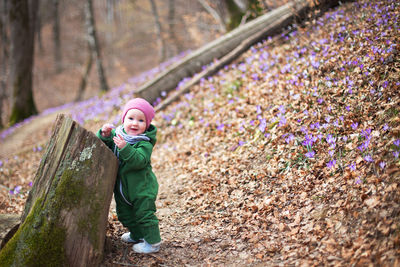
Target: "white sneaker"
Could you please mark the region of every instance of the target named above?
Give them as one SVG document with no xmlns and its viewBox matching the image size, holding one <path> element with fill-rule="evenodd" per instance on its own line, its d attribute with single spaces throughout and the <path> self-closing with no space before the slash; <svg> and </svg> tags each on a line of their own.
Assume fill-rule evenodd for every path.
<svg viewBox="0 0 400 267">
<path fill-rule="evenodd" d="M 159 251 L 161 242 L 154 244 L 149 244 L 144 240 L 140 243 L 136 243 L 138 244 L 133 245 L 132 249 L 137 253 L 143 253 L 145 254 L 158 252 Z"/>
<path fill-rule="evenodd" d="M 139 242 L 135 240 L 130 237 L 130 232 L 126 232 L 128 233 L 125 233 L 121 236 L 121 240 L 128 243 L 135 243 Z"/>
</svg>

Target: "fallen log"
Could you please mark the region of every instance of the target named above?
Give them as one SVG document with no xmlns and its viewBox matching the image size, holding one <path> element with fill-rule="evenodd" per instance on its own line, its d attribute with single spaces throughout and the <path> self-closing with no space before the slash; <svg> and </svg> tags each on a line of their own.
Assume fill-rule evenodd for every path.
<svg viewBox="0 0 400 267">
<path fill-rule="evenodd" d="M 33 187 L 29 194 L 21 220 L 21 225 L 15 234 L 0 252 L 0 266 L 98 266 L 102 259 L 108 214 L 118 167 L 118 160 L 110 150 L 92 133 L 79 126 L 75 121 L 64 115 L 59 114 L 53 127 L 53 132 L 35 177 Z"/>
<path fill-rule="evenodd" d="M 309 4 L 307 0 L 297 0 L 288 3 L 239 27 L 215 40 L 196 50 L 169 67 L 154 78 L 136 90 L 135 94 L 146 99 L 152 103 L 160 96 L 163 91 L 168 92 L 176 88 L 178 84 L 183 79 L 191 76 L 201 71 L 203 67 L 211 62 L 224 56 L 241 44 L 245 40 L 250 38 L 255 35 L 266 37 L 275 33 L 277 29 L 282 29 L 290 25 L 295 18 L 301 16 L 309 9 Z M 255 38 L 252 44 L 261 38 Z"/>
<path fill-rule="evenodd" d="M 294 22 L 307 18 L 311 11 L 319 10 L 319 14 L 314 14 L 313 17 L 318 17 L 327 10 L 339 4 L 339 0 L 319 0 L 315 1 L 303 0 L 296 0 L 290 2 L 255 19 L 243 25 L 198 49 L 172 65 L 135 91 L 136 94 L 146 99 L 150 102 L 155 102 L 163 91 L 168 92 L 174 90 L 183 79 L 190 77 L 192 78 L 185 82 L 176 93 L 163 101 L 156 109 L 161 110 L 174 101 L 181 95 L 186 92 L 203 78 L 212 75 L 238 57 L 255 43 L 284 31 L 284 28 L 289 26 Z M 202 69 L 207 65 L 214 61 L 215 64 Z"/>
</svg>

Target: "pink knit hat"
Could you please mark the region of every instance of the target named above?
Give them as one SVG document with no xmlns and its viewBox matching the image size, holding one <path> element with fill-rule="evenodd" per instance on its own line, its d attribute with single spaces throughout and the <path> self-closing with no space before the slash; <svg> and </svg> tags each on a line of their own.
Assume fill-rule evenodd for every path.
<svg viewBox="0 0 400 267">
<path fill-rule="evenodd" d="M 124 119 L 126 115 L 127 112 L 132 109 L 137 109 L 143 112 L 145 116 L 146 120 L 146 129 L 148 129 L 153 118 L 154 118 L 155 114 L 154 108 L 144 99 L 142 98 L 134 98 L 126 103 L 123 110 L 121 120 L 122 118 L 122 123 L 124 123 Z"/>
</svg>

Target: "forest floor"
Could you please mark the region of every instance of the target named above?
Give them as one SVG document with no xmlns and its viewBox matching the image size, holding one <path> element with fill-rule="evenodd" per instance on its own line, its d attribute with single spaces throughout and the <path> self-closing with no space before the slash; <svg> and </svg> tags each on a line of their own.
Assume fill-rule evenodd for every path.
<svg viewBox="0 0 400 267">
<path fill-rule="evenodd" d="M 234 62 L 213 76 L 203 80 L 178 101 L 157 114 L 154 123 L 159 128 L 158 141 L 153 153 L 153 169 L 158 178 L 160 186 L 157 208 L 163 242 L 159 254 L 139 255 L 131 251 L 131 246 L 119 240 L 125 230 L 117 220 L 113 204 L 110 209 L 105 256 L 102 266 L 267 266 L 400 266 L 400 118 L 400 87 L 399 24 L 400 4 L 396 1 L 367 1 L 361 0 L 339 6 L 315 21 L 294 27 L 291 33 L 266 40 L 255 45 Z M 54 113 L 36 117 L 2 138 L 0 160 L 0 212 L 20 214 L 50 134 Z M 132 85 L 126 84 L 118 90 L 62 110 L 91 131 L 96 131 L 104 122 L 117 122 L 121 101 L 132 97 Z"/>
</svg>

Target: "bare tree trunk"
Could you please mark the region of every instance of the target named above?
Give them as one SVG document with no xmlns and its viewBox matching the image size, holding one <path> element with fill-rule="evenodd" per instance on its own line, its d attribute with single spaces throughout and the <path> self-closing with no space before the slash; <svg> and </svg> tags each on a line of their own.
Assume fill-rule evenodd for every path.
<svg viewBox="0 0 400 267">
<path fill-rule="evenodd" d="M 113 0 L 106 0 L 106 15 L 107 21 L 110 25 L 111 24 L 114 22 L 114 11 L 115 1 Z"/>
<path fill-rule="evenodd" d="M 35 32 L 36 30 L 37 41 L 39 52 L 42 54 L 44 51 L 42 36 L 42 19 L 39 14 L 36 19 L 36 27 Z M 39 10 L 38 13 L 40 13 Z"/>
<path fill-rule="evenodd" d="M 165 45 L 164 40 L 162 36 L 162 29 L 159 18 L 156 5 L 154 0 L 149 0 L 151 4 L 152 10 L 153 15 L 155 20 L 155 24 L 157 39 L 159 51 L 159 58 L 160 62 L 163 62 L 165 59 Z"/>
<path fill-rule="evenodd" d="M 53 20 L 54 18 L 53 25 L 53 34 L 54 54 L 54 58 L 56 73 L 60 73 L 62 70 L 62 58 L 61 49 L 60 32 L 60 28 L 59 7 L 59 0 L 53 0 Z"/>
<path fill-rule="evenodd" d="M 114 22 L 114 16 L 115 0 L 106 0 L 106 4 L 105 11 L 106 21 L 108 25 L 112 25 Z M 105 34 L 106 36 L 107 44 L 109 44 L 112 42 L 113 38 L 113 30 L 108 30 Z"/>
<path fill-rule="evenodd" d="M 204 8 L 208 12 L 212 15 L 219 25 L 220 27 L 220 31 L 223 33 L 227 32 L 226 31 L 226 25 L 224 21 L 218 12 L 214 9 L 204 0 L 198 0 L 198 1 Z"/>
<path fill-rule="evenodd" d="M 176 53 L 173 53 L 174 55 L 177 54 L 183 50 L 183 48 L 181 44 L 176 35 L 175 27 L 176 23 L 175 16 L 175 0 L 169 0 L 169 4 L 168 5 L 169 9 L 168 16 L 168 24 L 169 34 L 169 38 L 174 44 L 176 48 Z"/>
<path fill-rule="evenodd" d="M 37 15 L 38 0 L 13 0 L 10 4 L 9 15 L 11 44 L 10 67 L 10 85 L 12 89 L 11 102 L 11 115 L 9 121 L 12 126 L 15 123 L 38 113 L 33 99 L 32 80 L 32 72 L 34 56 L 34 39 L 36 15 Z"/>
<path fill-rule="evenodd" d="M 4 104 L 7 98 L 7 85 L 8 57 L 9 39 L 6 28 L 7 28 L 7 17 L 8 11 L 7 4 L 7 0 L 1 0 L 0 5 L 0 41 L 1 39 L 0 46 L 0 103 L 0 129 L 4 127 L 3 122 L 4 108 Z"/>
<path fill-rule="evenodd" d="M 83 97 L 84 92 L 87 84 L 87 80 L 91 70 L 93 61 L 93 55 L 89 47 L 89 50 L 86 63 L 84 72 L 81 79 L 80 86 L 78 90 L 77 97 L 76 95 L 75 101 L 81 101 Z"/>
<path fill-rule="evenodd" d="M 0 266 L 99 266 L 102 259 L 106 230 L 108 214 L 118 167 L 118 160 L 109 148 L 97 137 L 92 133 L 79 126 L 75 121 L 63 115 L 59 115 L 53 128 L 53 132 L 35 177 L 33 186 L 29 194 L 21 220 L 22 224 L 16 233 L 0 252 Z"/>
<path fill-rule="evenodd" d="M 93 4 L 92 0 L 86 0 L 85 7 L 85 16 L 86 24 L 88 35 L 88 40 L 91 52 L 93 53 L 96 60 L 96 64 L 99 78 L 100 86 L 101 91 L 108 91 L 109 88 L 107 82 L 105 74 L 102 63 L 102 58 L 101 56 L 99 43 L 97 37 L 95 23 L 93 8 Z"/>
</svg>

